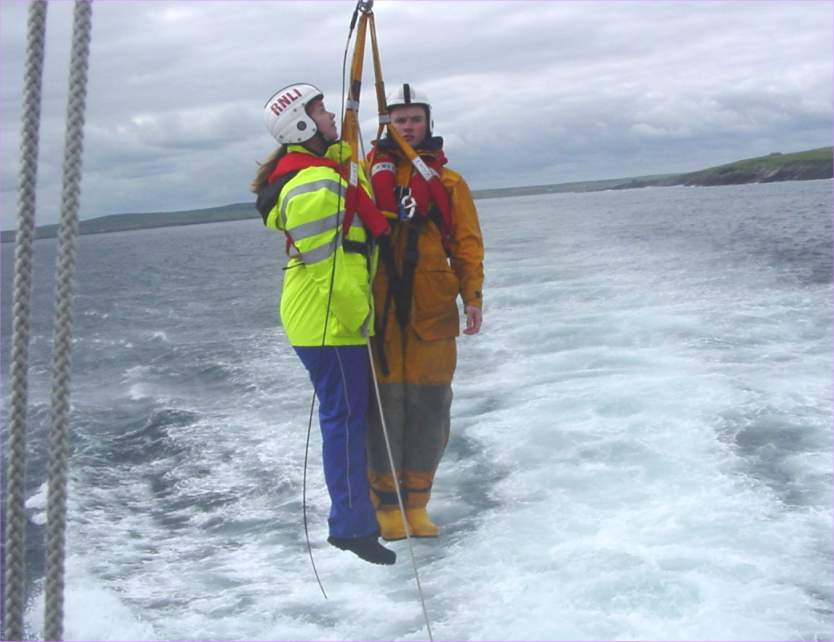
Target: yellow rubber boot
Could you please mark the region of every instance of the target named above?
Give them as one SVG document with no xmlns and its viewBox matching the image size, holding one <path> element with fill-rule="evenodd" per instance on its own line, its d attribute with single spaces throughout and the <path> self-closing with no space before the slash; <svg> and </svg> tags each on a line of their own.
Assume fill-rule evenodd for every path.
<svg viewBox="0 0 834 642">
<path fill-rule="evenodd" d="M 376 516 L 380 531 L 380 536 L 387 541 L 396 541 L 406 538 L 406 525 L 403 520 L 397 499 L 393 476 L 389 473 L 382 474 L 369 471 L 369 478 L 371 489 L 371 500 L 376 512 Z"/>
<path fill-rule="evenodd" d="M 406 526 L 403 520 L 399 506 L 389 506 L 385 505 L 376 511 L 377 520 L 380 530 L 380 536 L 387 541 L 394 541 L 401 540 L 406 538 Z"/>
<path fill-rule="evenodd" d="M 438 536 L 439 529 L 432 521 L 428 515 L 426 507 L 429 500 L 433 477 L 432 473 L 418 472 L 405 472 L 404 484 L 407 490 L 406 515 L 411 536 L 421 538 L 432 538 Z"/>
</svg>

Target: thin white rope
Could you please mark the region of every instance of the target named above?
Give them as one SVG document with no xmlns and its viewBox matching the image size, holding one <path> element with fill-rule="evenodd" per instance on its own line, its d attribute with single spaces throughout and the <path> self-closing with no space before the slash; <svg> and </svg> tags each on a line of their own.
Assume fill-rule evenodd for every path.
<svg viewBox="0 0 834 642">
<path fill-rule="evenodd" d="M 28 400 L 28 355 L 30 335 L 33 243 L 36 207 L 36 190 L 43 63 L 44 59 L 47 4 L 45 0 L 36 0 L 29 5 L 28 21 L 27 54 L 23 88 L 21 155 L 19 186 L 13 304 L 13 341 L 11 351 L 10 387 L 11 391 L 7 471 L 8 491 L 6 509 L 5 557 L 5 614 L 3 640 L 19 640 L 23 638 L 23 621 L 25 594 L 25 530 L 26 526 L 25 503 L 26 424 Z"/>
<path fill-rule="evenodd" d="M 70 382 L 71 368 L 73 285 L 75 274 L 76 242 L 78 234 L 78 215 L 82 166 L 83 132 L 86 97 L 92 9 L 91 0 L 75 0 L 74 13 L 63 169 L 62 205 L 58 236 L 59 247 L 56 265 L 56 294 L 52 360 L 52 408 L 48 450 L 47 545 L 45 592 L 45 615 L 44 636 L 45 640 L 63 640 L 63 607 L 68 455 L 68 419 L 70 408 Z"/>
<path fill-rule="evenodd" d="M 374 365 L 373 354 L 369 341 L 367 345 L 368 350 L 376 400 L 378 405 L 380 420 L 390 467 L 403 523 L 408 524 L 400 485 L 398 480 L 383 410 L 377 375 Z M 406 525 L 405 532 L 416 583 L 428 634 L 429 640 L 433 642 L 431 627 L 421 583 L 412 541 Z"/>
<path fill-rule="evenodd" d="M 358 139 L 359 139 L 361 154 L 360 152 L 360 157 L 364 159 L 367 158 L 364 141 L 361 130 L 361 127 L 357 127 Z"/>
<path fill-rule="evenodd" d="M 403 522 L 406 526 L 405 533 L 416 584 L 427 629 L 429 640 L 433 642 L 433 636 L 424 596 L 413 546 L 407 525 L 407 519 L 400 485 L 398 480 L 383 410 L 377 375 L 370 340 L 367 341 L 367 347 L 375 397 L 377 403 L 382 430 L 398 503 Z M 358 125 L 358 113 L 357 116 L 357 132 L 359 140 L 362 158 L 366 158 L 364 140 L 361 129 Z M 359 0 L 358 7 L 364 6 L 364 11 L 371 13 L 373 1 L 367 2 Z"/>
</svg>

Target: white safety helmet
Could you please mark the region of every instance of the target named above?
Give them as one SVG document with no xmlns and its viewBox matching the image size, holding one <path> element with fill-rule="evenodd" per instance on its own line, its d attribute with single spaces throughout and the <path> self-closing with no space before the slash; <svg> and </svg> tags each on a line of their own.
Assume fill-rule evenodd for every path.
<svg viewBox="0 0 834 642">
<path fill-rule="evenodd" d="M 431 104 L 427 95 L 415 89 L 408 82 L 398 86 L 398 88 L 386 96 L 387 107 L 390 112 L 393 108 L 398 107 L 412 105 L 422 106 L 425 108 L 427 121 L 427 135 L 431 135 L 433 124 L 431 110 Z"/>
<path fill-rule="evenodd" d="M 307 105 L 315 99 L 323 96 L 322 91 L 310 84 L 299 83 L 290 85 L 278 91 L 269 98 L 264 107 L 264 122 L 271 135 L 281 144 L 296 144 L 308 141 L 317 133 L 318 129 L 315 123 L 308 115 L 306 109 Z"/>
</svg>

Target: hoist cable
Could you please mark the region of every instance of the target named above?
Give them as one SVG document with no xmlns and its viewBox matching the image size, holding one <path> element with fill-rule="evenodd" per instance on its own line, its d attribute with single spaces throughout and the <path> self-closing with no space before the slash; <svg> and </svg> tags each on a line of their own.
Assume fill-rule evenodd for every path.
<svg viewBox="0 0 834 642">
<path fill-rule="evenodd" d="M 370 23 L 371 39 L 377 100 L 380 124 L 377 140 L 381 133 L 383 125 L 387 124 L 389 133 L 393 132 L 396 138 L 409 145 L 391 126 L 387 114 L 387 107 L 384 92 L 384 83 L 376 33 L 374 14 L 369 8 L 363 16 Z M 395 465 L 383 409 L 377 374 L 374 362 L 372 347 L 369 340 L 367 347 L 374 387 L 373 391 L 379 412 L 380 422 L 401 517 L 404 524 L 408 525 L 400 483 Z M 414 575 L 428 634 L 429 640 L 433 641 L 431 627 L 421 583 L 412 540 L 406 525 L 405 533 Z M 358 114 L 358 89 L 361 85 L 361 77 L 352 79 L 351 87 L 357 87 L 356 108 Z M 361 136 L 357 126 L 355 136 Z M 364 45 L 364 31 L 362 31 L 362 42 Z M 416 152 L 408 146 L 408 147 L 416 157 Z M 358 65 L 359 72 L 361 76 L 361 65 Z M 357 38 L 357 48 L 360 42 Z M 355 147 L 357 141 L 352 141 Z"/>
<path fill-rule="evenodd" d="M 340 121 L 342 125 L 339 158 L 341 163 L 343 144 L 350 143 L 351 156 L 348 177 L 348 188 L 361 189 L 358 183 L 359 145 L 361 138 L 358 121 L 363 61 L 367 27 L 370 21 L 377 97 L 379 110 L 385 110 L 385 115 L 380 111 L 380 132 L 387 115 L 381 69 L 371 0 L 359 0 L 352 15 L 342 66 L 342 84 Z M 323 595 L 327 598 L 315 566 L 309 536 L 306 514 L 306 486 L 307 466 L 315 393 L 311 404 L 307 430 L 307 439 L 305 447 L 303 505 L 305 536 L 312 566 Z M 377 374 L 375 370 L 371 347 L 368 341 L 367 346 L 369 363 L 374 385 L 374 395 L 378 405 L 387 452 L 392 471 L 395 470 L 389 438 L 383 412 Z M 334 240 L 334 260 L 332 265 L 321 347 L 324 347 L 335 279 L 336 263 L 336 252 L 340 238 L 341 217 L 337 216 Z M 406 528 L 406 537 L 413 569 L 429 639 L 434 641 L 411 538 Z M 350 83 L 346 91 L 346 75 L 347 59 L 351 39 L 357 26 L 351 68 Z M 394 483 L 402 518 L 407 523 L 401 489 L 395 473 Z M 340 180 L 339 205 L 344 201 L 348 206 L 347 199 L 343 199 L 342 182 Z M 394 137 L 410 148 L 405 141 L 395 133 Z M 351 215 L 345 207 L 345 216 Z M 320 367 L 321 359 L 315 367 Z"/>
</svg>

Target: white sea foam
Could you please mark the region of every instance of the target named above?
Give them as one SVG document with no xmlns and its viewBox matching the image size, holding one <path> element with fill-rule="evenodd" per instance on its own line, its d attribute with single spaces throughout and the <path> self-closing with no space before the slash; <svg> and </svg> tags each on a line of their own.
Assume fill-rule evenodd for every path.
<svg viewBox="0 0 834 642">
<path fill-rule="evenodd" d="M 143 383 L 133 383 L 128 388 L 128 398 L 135 401 L 152 396 L 152 394 Z"/>
<path fill-rule="evenodd" d="M 35 524 L 42 526 L 46 524 L 47 518 L 46 514 L 48 490 L 48 485 L 45 481 L 35 493 L 29 496 L 25 502 L 25 506 L 29 513 L 28 519 Z"/>
<path fill-rule="evenodd" d="M 432 513 L 443 529 L 441 540 L 413 542 L 435 639 L 742 640 L 826 639 L 831 634 L 831 283 L 796 281 L 798 272 L 766 257 L 769 248 L 728 246 L 716 229 L 746 230 L 769 211 L 791 211 L 791 199 L 822 200 L 821 215 L 830 216 L 830 183 L 822 186 L 749 186 L 719 190 L 665 190 L 555 195 L 480 202 L 488 245 L 485 325 L 481 337 L 460 337 L 451 440 L 433 490 Z M 80 471 L 71 502 L 68 630 L 78 639 L 426 639 L 406 542 L 391 544 L 400 557 L 394 568 L 373 567 L 325 544 L 328 499 L 322 479 L 320 445 L 314 422 L 307 483 L 308 523 L 316 564 L 330 599 L 322 599 L 307 558 L 300 503 L 310 386 L 307 375 L 272 323 L 275 316 L 271 301 L 259 326 L 236 332 L 234 323 L 186 317 L 177 320 L 178 340 L 152 342 L 145 362 L 119 364 L 121 403 L 137 405 L 130 450 L 115 471 Z M 254 236 L 230 235 L 218 228 L 217 237 L 241 239 L 240 255 L 219 263 L 248 274 Z M 213 263 L 198 267 L 208 283 L 220 278 Z M 195 232 L 170 239 L 172 257 Z M 674 236 L 665 227 L 704 219 Z M 45 499 L 42 488 L 28 504 L 36 513 Z M 105 608 L 89 613 L 89 601 L 100 598 Z M 723 214 L 710 228 L 710 212 Z"/>
<path fill-rule="evenodd" d="M 71 555 L 65 562 L 65 575 L 63 633 L 63 640 L 106 641 L 154 640 L 159 639 L 151 624 L 144 620 L 124 601 L 124 593 L 115 588 L 104 588 L 100 579 L 86 570 L 84 559 Z M 44 595 L 40 592 L 27 612 L 25 626 L 38 640 L 43 638 Z"/>
</svg>

